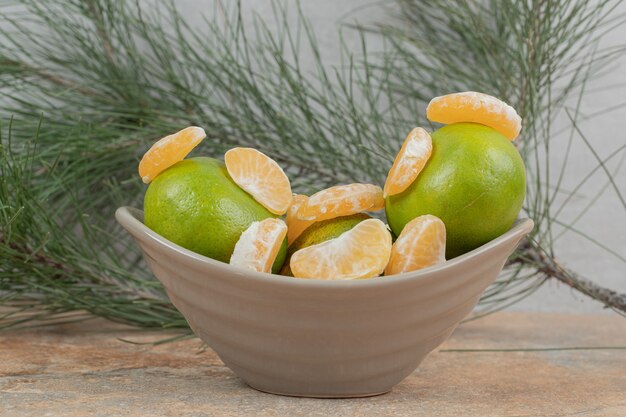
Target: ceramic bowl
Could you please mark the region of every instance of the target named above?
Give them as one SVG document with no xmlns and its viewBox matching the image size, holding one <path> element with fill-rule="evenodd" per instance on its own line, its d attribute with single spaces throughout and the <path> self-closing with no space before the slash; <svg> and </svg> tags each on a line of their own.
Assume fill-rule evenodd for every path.
<svg viewBox="0 0 626 417">
<path fill-rule="evenodd" d="M 143 212 L 124 206 L 115 212 L 117 220 L 137 241 L 151 270 L 164 286 L 171 301 L 187 320 L 192 330 L 217 353 L 224 363 L 250 386 L 262 391 L 291 396 L 324 397 L 360 397 L 385 393 L 414 371 L 426 355 L 442 343 L 474 307 L 485 288 L 496 279 L 508 257 L 534 225 L 530 219 L 519 220 L 508 232 L 473 251 L 439 265 L 418 271 L 387 277 L 345 281 L 309 280 L 260 273 L 232 266 L 197 254 L 172 243 L 142 224 Z"/>
</svg>

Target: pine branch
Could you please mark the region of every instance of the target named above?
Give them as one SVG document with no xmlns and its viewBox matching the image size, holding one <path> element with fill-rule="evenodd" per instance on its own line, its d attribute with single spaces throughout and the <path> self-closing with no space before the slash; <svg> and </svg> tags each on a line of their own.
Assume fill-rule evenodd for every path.
<svg viewBox="0 0 626 417">
<path fill-rule="evenodd" d="M 516 143 L 526 163 L 529 183 L 524 211 L 536 224 L 532 245 L 512 257 L 509 265 L 519 267 L 510 278 L 503 278 L 504 286 L 496 284 L 481 299 L 491 313 L 533 293 L 546 280 L 521 274 L 525 267 L 547 278 L 556 279 L 618 311 L 624 311 L 624 296 L 598 285 L 561 265 L 556 257 L 552 231 L 554 225 L 563 226 L 565 231 L 572 229 L 579 216 L 570 225 L 560 219 L 561 209 L 580 188 L 566 194 L 560 209 L 556 206 L 568 160 L 562 166 L 556 183 L 551 182 L 551 141 L 555 135 L 550 128 L 556 115 L 564 110 L 571 124 L 568 155 L 576 133 L 599 164 L 581 181 L 581 185 L 596 171 L 602 170 L 620 201 L 625 201 L 605 163 L 624 150 L 618 147 L 603 161 L 577 125 L 580 104 L 587 84 L 608 61 L 624 53 L 623 45 L 602 51 L 597 49 L 597 43 L 606 30 L 625 25 L 624 16 L 612 14 L 619 2 L 612 1 L 594 2 L 581 0 L 567 4 L 555 1 L 519 2 L 505 0 L 477 3 L 437 1 L 425 3 L 418 0 L 401 0 L 399 24 L 360 29 L 381 33 L 391 46 L 394 62 L 392 85 L 396 86 L 398 95 L 420 100 L 451 91 L 468 90 L 485 91 L 506 99 L 520 112 L 524 121 L 523 138 Z M 563 106 L 568 98 L 577 98 L 577 105 L 574 114 Z"/>
<path fill-rule="evenodd" d="M 480 301 L 483 310 L 476 317 L 500 309 L 531 295 L 547 278 L 558 279 L 623 312 L 623 296 L 601 288 L 558 263 L 553 227 L 563 223 L 558 204 L 567 204 L 570 197 L 561 186 L 566 164 L 561 167 L 558 181 L 551 184 L 550 147 L 552 122 L 568 98 L 583 93 L 585 85 L 605 63 L 625 52 L 623 47 L 600 52 L 596 47 L 598 39 L 623 22 L 623 16 L 610 15 L 618 0 L 533 1 L 491 0 L 486 3 L 400 0 L 399 24 L 360 28 L 363 49 L 355 53 L 340 42 L 344 66 L 331 67 L 324 63 L 313 30 L 301 12 L 295 25 L 288 19 L 287 4 L 274 3 L 274 23 L 244 16 L 240 9 L 220 10 L 218 17 L 206 20 L 205 33 L 192 30 L 172 4 L 157 3 L 150 10 L 131 0 L 23 0 L 28 15 L 0 8 L 0 83 L 2 114 L 14 115 L 14 123 L 0 129 L 0 305 L 11 310 L 0 318 L 0 328 L 31 325 L 34 321 L 82 320 L 94 315 L 147 328 L 177 328 L 187 332 L 186 322 L 168 301 L 159 284 L 147 274 L 138 249 L 112 220 L 112 206 L 140 204 L 143 187 L 136 173 L 137 157 L 156 139 L 185 125 L 202 125 L 210 134 L 196 152 L 218 157 L 231 146 L 256 146 L 286 166 L 297 192 L 310 192 L 338 182 L 382 182 L 405 133 L 417 124 L 426 124 L 422 116 L 425 102 L 435 95 L 470 88 L 505 98 L 519 110 L 526 122 L 522 140 L 517 144 L 529 171 L 525 212 L 536 224 L 531 252 L 520 251 Z M 366 50 L 369 36 L 382 36 L 386 49 L 374 56 Z M 599 160 L 597 172 L 617 176 L 605 165 L 620 149 Z M 572 111 L 572 142 L 580 112 Z M 305 67 L 300 60 L 303 55 L 312 56 L 312 64 Z"/>
<path fill-rule="evenodd" d="M 84 87 L 77 85 L 69 80 L 63 78 L 59 76 L 48 73 L 46 71 L 28 66 L 23 62 L 14 61 L 5 59 L 6 60 L 0 60 L 0 64 L 4 69 L 5 72 L 10 72 L 12 66 L 14 71 L 18 71 L 27 74 L 29 73 L 37 76 L 39 79 L 50 82 L 64 88 L 75 89 L 81 93 L 87 95 L 93 95 L 94 92 Z"/>
<path fill-rule="evenodd" d="M 22 254 L 25 258 L 29 260 L 33 260 L 36 262 L 40 262 L 46 265 L 63 272 L 68 272 L 67 267 L 64 265 L 39 253 L 34 254 L 33 251 L 28 249 L 13 242 L 9 242 L 5 239 L 4 234 L 0 231 L 0 244 L 4 245 L 13 250 Z"/>
<path fill-rule="evenodd" d="M 535 263 L 538 272 L 542 273 L 547 277 L 555 279 L 588 296 L 602 303 L 608 308 L 613 309 L 626 316 L 626 294 L 617 292 L 599 285 L 575 272 L 570 269 L 563 266 L 555 257 L 549 256 L 540 248 L 531 246 L 527 242 L 521 249 L 520 257 L 516 258 L 514 262 L 522 262 L 522 258 Z"/>
<path fill-rule="evenodd" d="M 88 0 L 84 3 L 86 3 L 90 14 L 92 18 L 95 23 L 98 35 L 101 40 L 104 51 L 107 58 L 111 64 L 115 64 L 115 57 L 114 52 L 112 46 L 111 40 L 107 32 L 105 24 L 103 20 L 103 13 L 99 5 L 96 0 Z"/>
</svg>

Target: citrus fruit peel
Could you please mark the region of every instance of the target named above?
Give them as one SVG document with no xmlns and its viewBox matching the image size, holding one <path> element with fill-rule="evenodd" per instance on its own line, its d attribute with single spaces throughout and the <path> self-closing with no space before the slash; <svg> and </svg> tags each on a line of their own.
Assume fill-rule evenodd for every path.
<svg viewBox="0 0 626 417">
<path fill-rule="evenodd" d="M 445 124 L 450 124 L 462 122 L 471 122 L 486 125 L 496 130 L 512 141 L 518 136 L 521 130 L 522 120 L 513 107 L 494 97 L 483 93 L 469 91 L 465 92 L 455 93 L 433 98 L 427 106 L 427 117 L 429 121 Z"/>
<path fill-rule="evenodd" d="M 258 272 L 270 273 L 274 262 L 275 261 L 287 232 L 287 226 L 281 219 L 269 218 L 261 221 L 253 222 L 241 235 L 235 247 L 230 259 L 230 264 L 254 270 Z"/>
<path fill-rule="evenodd" d="M 384 186 L 383 195 L 385 197 L 403 192 L 412 184 L 426 164 L 432 152 L 432 139 L 428 132 L 422 128 L 416 126 L 407 136 L 389 172 Z"/>
<path fill-rule="evenodd" d="M 356 184 L 342 185 L 334 186 L 318 192 L 309 197 L 307 201 L 302 204 L 298 210 L 297 215 L 298 219 L 310 221 L 318 221 L 330 219 L 341 216 L 345 216 L 366 211 L 378 211 L 383 209 L 385 203 L 382 189 L 376 185 L 355 183 Z"/>
<path fill-rule="evenodd" d="M 251 148 L 243 148 L 237 147 L 226 152 L 224 156 L 225 163 L 228 173 L 236 184 L 251 195 L 258 202 L 273 214 L 284 215 L 291 203 L 292 193 L 289 180 L 280 166 L 273 160 L 258 150 Z"/>
<path fill-rule="evenodd" d="M 190 126 L 176 133 L 167 136 L 154 143 L 150 149 L 143 156 L 139 164 L 138 170 L 143 182 L 147 184 L 151 182 L 157 175 L 186 157 L 206 136 L 204 129 L 194 126 Z"/>
<path fill-rule="evenodd" d="M 389 262 L 385 270 L 385 275 L 392 275 L 422 269 L 445 261 L 446 241 L 446 233 L 445 226 L 442 220 L 435 216 L 431 215 L 422 215 L 409 222 L 404 228 L 393 245 Z"/>
<path fill-rule="evenodd" d="M 318 244 L 306 247 L 295 252 L 290 259 L 290 264 L 291 271 L 296 278 L 313 278 L 329 280 L 343 280 L 375 277 L 382 273 L 389 260 L 392 244 L 391 235 L 385 224 L 377 219 L 368 219 L 359 223 L 350 230 L 333 239 L 328 240 Z"/>
<path fill-rule="evenodd" d="M 418 216 L 429 214 L 437 216 L 445 223 L 447 239 L 446 246 L 446 258 L 450 259 L 479 247 L 510 229 L 522 206 L 526 189 L 524 163 L 516 147 L 501 133 L 490 127 L 475 123 L 456 123 L 442 127 L 431 133 L 433 141 L 433 152 L 427 164 L 416 180 L 402 193 L 386 197 L 386 218 L 393 232 L 398 236 L 409 222 Z"/>
</svg>

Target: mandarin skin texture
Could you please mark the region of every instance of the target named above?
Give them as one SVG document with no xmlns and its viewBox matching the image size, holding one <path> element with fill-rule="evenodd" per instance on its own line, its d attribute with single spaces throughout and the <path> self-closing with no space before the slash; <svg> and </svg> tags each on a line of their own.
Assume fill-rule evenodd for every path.
<svg viewBox="0 0 626 417">
<path fill-rule="evenodd" d="M 251 196 L 234 183 L 228 174 L 223 162 L 207 157 L 196 157 L 180 161 L 157 176 L 151 183 L 146 192 L 144 199 L 144 223 L 151 229 L 167 239 L 185 248 L 213 259 L 228 263 L 239 237 L 253 222 L 276 216 L 268 211 Z M 282 267 L 286 254 L 286 237 L 272 269 L 275 273 Z"/>
<path fill-rule="evenodd" d="M 458 123 L 445 126 L 432 133 L 433 149 L 430 159 L 415 181 L 402 193 L 386 197 L 386 211 L 388 222 L 395 235 L 399 235 L 406 224 L 417 216 L 428 214 L 436 215 L 445 223 L 447 234 L 446 258 L 450 259 L 472 250 L 504 233 L 513 225 L 524 201 L 526 186 L 525 171 L 522 159 L 514 145 L 504 136 L 490 127 L 472 123 Z"/>
</svg>

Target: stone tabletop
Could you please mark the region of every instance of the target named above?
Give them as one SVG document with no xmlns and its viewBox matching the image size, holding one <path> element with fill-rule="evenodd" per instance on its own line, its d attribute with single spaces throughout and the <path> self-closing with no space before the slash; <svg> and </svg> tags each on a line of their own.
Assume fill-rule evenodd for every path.
<svg viewBox="0 0 626 417">
<path fill-rule="evenodd" d="M 0 416 L 342 416 L 622 416 L 626 416 L 626 350 L 461 351 L 470 349 L 521 349 L 626 346 L 626 320 L 616 315 L 568 315 L 548 313 L 522 313 L 504 312 L 462 325 L 445 344 L 426 358 L 421 367 L 388 394 L 364 399 L 334 400 L 291 398 L 261 393 L 249 388 L 228 369 L 210 349 L 201 350 L 199 341 L 194 339 L 159 345 L 133 344 L 121 341 L 150 342 L 170 336 L 166 333 L 147 333 L 99 320 L 34 330 L 0 334 Z"/>
</svg>

